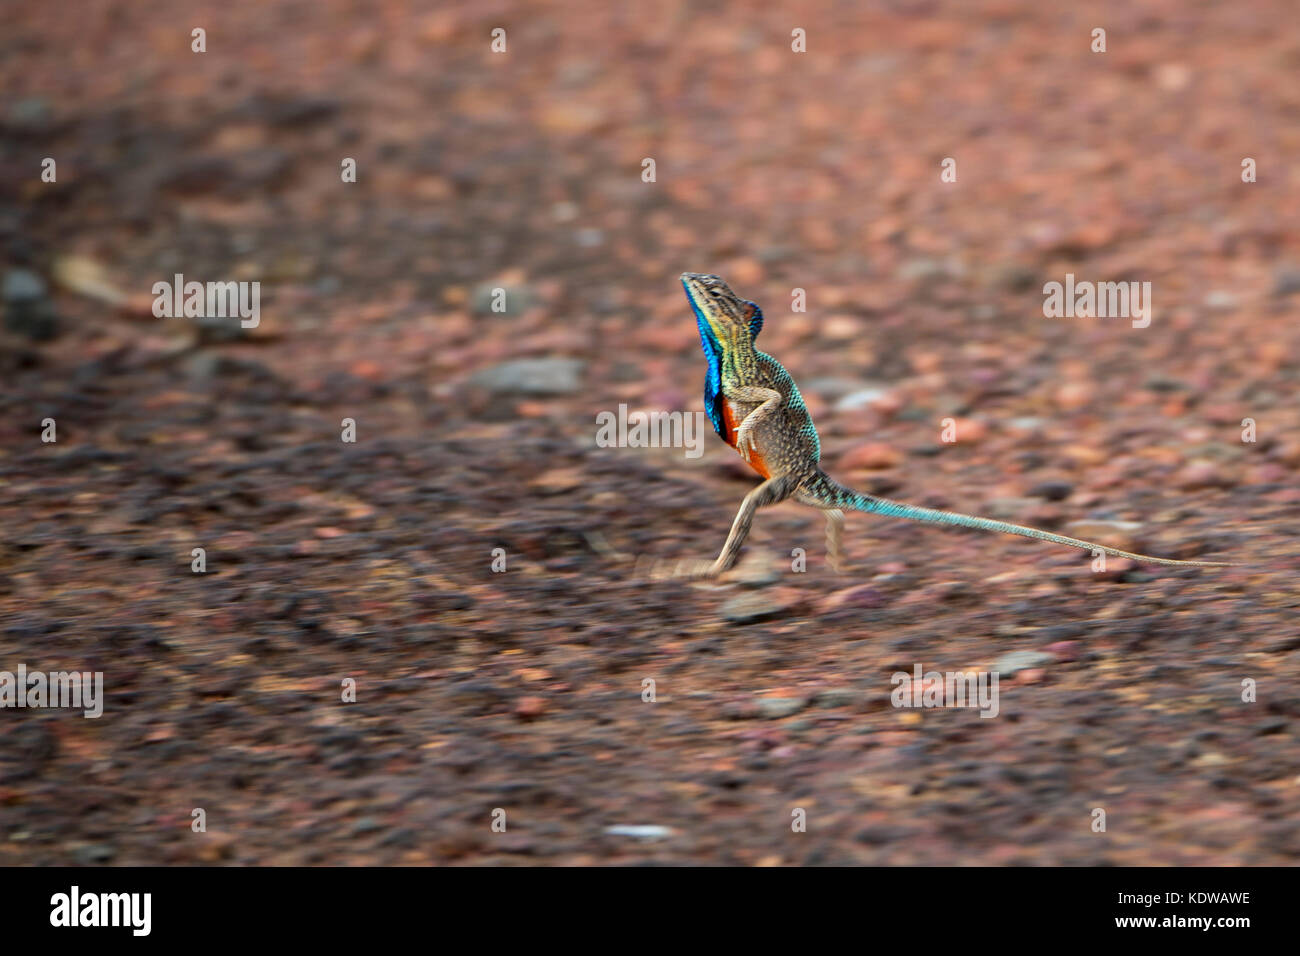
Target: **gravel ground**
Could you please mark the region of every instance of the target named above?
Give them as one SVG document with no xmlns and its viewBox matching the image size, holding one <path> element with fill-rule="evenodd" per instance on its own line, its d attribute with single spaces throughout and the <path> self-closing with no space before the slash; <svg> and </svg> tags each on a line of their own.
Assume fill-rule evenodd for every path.
<svg viewBox="0 0 1300 956">
<path fill-rule="evenodd" d="M 6 99 L 0 112 L 0 669 L 103 671 L 104 714 L 0 709 L 0 864 L 1292 864 L 1300 858 L 1299 719 L 1300 379 L 1300 168 L 1300 40 L 1290 3 L 1110 2 L 1096 10 L 1015 0 L 970 3 L 656 3 L 643 10 L 474 3 L 239 2 L 199 16 L 172 2 L 91 3 L 74 19 L 43 3 L 12 3 L 0 49 Z M 825 566 L 821 515 L 790 503 L 760 513 L 742 565 L 717 585 L 664 578 L 661 567 L 715 555 L 754 475 L 709 432 L 697 458 L 681 448 L 599 448 L 595 420 L 602 410 L 700 411 L 703 356 L 677 274 L 714 271 L 766 309 L 762 346 L 791 369 L 822 431 L 824 467 L 844 483 L 904 500 L 1029 523 L 1167 556 L 1241 561 L 1221 571 L 1138 566 L 1019 539 L 850 515 L 844 575 Z M 259 326 L 152 317 L 153 283 L 185 278 L 262 282 Z M 1000 673 L 999 714 L 891 706 L 892 674 L 915 668 Z M 1152 283 L 1152 318 L 1044 318 L 1042 286 L 1065 278 Z M 57 183 L 38 180 L 45 156 L 57 158 Z M 1108 52 L 1089 51 L 1095 26 L 1108 30 Z M 507 28 L 507 53 L 488 49 L 495 26 Z M 190 52 L 193 27 L 207 29 L 207 53 Z M 807 30 L 808 53 L 791 52 L 791 29 Z M 357 160 L 357 182 L 340 182 L 343 157 Z M 1242 183 L 1242 158 L 1257 161 L 1258 182 Z"/>
</svg>

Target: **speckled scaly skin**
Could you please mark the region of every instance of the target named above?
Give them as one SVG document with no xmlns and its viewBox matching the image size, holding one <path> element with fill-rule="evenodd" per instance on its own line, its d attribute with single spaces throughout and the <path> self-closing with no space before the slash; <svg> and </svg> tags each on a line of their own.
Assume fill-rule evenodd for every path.
<svg viewBox="0 0 1300 956">
<path fill-rule="evenodd" d="M 1019 535 L 1132 559 L 1148 564 L 1175 566 L 1220 567 L 1228 563 L 1157 558 L 998 520 L 925 508 L 857 492 L 834 481 L 820 469 L 820 442 L 813 421 L 789 372 L 775 359 L 757 349 L 754 343 L 764 320 L 757 304 L 740 298 L 716 275 L 685 273 L 680 277 L 696 318 L 708 366 L 705 384 L 705 407 L 716 432 L 765 480 L 745 497 L 719 557 L 712 564 L 696 563 L 688 573 L 698 576 L 715 576 L 734 566 L 758 508 L 791 498 L 824 511 L 827 518 L 827 543 L 832 565 L 839 569 L 844 509 Z"/>
</svg>

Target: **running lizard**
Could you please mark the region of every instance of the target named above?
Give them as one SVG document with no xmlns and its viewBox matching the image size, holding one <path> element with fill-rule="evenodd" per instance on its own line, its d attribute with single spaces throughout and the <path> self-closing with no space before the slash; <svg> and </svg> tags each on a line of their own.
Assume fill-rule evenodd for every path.
<svg viewBox="0 0 1300 956">
<path fill-rule="evenodd" d="M 793 378 L 777 360 L 755 348 L 755 340 L 763 325 L 763 313 L 755 303 L 739 298 L 719 276 L 686 272 L 680 277 L 696 319 L 708 365 L 704 394 L 706 412 L 717 434 L 765 479 L 742 502 L 721 552 L 714 563 L 693 562 L 686 574 L 712 578 L 735 565 L 757 509 L 789 499 L 820 509 L 827 519 L 827 548 L 832 567 L 839 571 L 845 510 L 1019 535 L 1092 551 L 1096 550 L 1148 564 L 1176 566 L 1223 567 L 1230 563 L 1157 558 L 998 520 L 926 508 L 858 492 L 831 479 L 820 467 L 821 448 L 818 433 Z"/>
</svg>

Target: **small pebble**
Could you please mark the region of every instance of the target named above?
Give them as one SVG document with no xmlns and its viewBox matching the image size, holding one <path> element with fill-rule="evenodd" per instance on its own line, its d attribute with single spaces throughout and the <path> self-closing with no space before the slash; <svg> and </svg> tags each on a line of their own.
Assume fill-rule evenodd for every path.
<svg viewBox="0 0 1300 956">
<path fill-rule="evenodd" d="M 768 719 L 781 719 L 802 711 L 807 705 L 807 700 L 803 698 L 793 698 L 772 697 L 757 699 L 756 703 L 762 716 Z"/>
<path fill-rule="evenodd" d="M 1004 655 L 997 659 L 994 668 L 1001 677 L 1013 676 L 1021 671 L 1042 667 L 1052 662 L 1054 658 L 1051 654 L 1035 651 L 1015 651 Z"/>
<path fill-rule="evenodd" d="M 662 839 L 672 836 L 675 831 L 668 827 L 656 825 L 613 825 L 605 828 L 605 833 L 616 836 L 625 836 L 643 840 L 651 840 Z"/>
</svg>

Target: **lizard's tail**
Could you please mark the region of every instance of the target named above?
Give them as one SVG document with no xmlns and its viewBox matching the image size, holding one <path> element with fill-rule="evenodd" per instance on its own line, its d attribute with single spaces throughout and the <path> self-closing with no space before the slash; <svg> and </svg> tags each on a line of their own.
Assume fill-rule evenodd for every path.
<svg viewBox="0 0 1300 956">
<path fill-rule="evenodd" d="M 1138 554 L 1042 530 L 992 519 L 922 507 L 857 492 L 838 483 L 819 470 L 815 475 L 801 484 L 798 493 L 799 498 L 816 506 L 852 510 L 931 523 L 973 528 L 1034 538 L 1091 551 L 1096 550 L 1148 564 L 1177 566 L 1220 567 L 1236 566 L 1227 562 L 1177 560 Z"/>
</svg>

